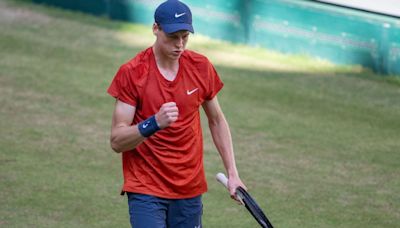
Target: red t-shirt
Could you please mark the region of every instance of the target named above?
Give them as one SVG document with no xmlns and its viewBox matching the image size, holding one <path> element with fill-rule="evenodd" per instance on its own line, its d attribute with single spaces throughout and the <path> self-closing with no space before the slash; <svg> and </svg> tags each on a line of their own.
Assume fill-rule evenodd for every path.
<svg viewBox="0 0 400 228">
<path fill-rule="evenodd" d="M 179 60 L 180 66 L 176 78 L 172 81 L 166 80 L 158 70 L 152 48 L 148 48 L 127 63 L 122 65 L 113 80 L 108 90 L 109 94 L 123 102 L 136 107 L 136 112 L 132 124 L 135 125 L 148 118 L 158 112 L 162 104 L 169 102 L 175 102 L 179 110 L 179 116 L 176 122 L 151 136 L 131 151 L 127 151 L 122 154 L 124 180 L 123 191 L 147 194 L 171 199 L 186 198 L 197 196 L 207 191 L 207 185 L 204 172 L 203 161 L 203 140 L 200 119 L 199 107 L 206 100 L 211 100 L 223 86 L 223 84 L 213 66 L 206 57 L 189 50 L 184 51 Z"/>
</svg>

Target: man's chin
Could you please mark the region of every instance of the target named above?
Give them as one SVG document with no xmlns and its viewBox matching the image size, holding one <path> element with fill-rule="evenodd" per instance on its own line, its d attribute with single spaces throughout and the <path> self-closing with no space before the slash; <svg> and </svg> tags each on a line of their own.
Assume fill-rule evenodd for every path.
<svg viewBox="0 0 400 228">
<path fill-rule="evenodd" d="M 178 53 L 174 53 L 170 55 L 170 58 L 175 60 L 180 58 L 180 57 L 182 53 L 176 54 Z"/>
</svg>

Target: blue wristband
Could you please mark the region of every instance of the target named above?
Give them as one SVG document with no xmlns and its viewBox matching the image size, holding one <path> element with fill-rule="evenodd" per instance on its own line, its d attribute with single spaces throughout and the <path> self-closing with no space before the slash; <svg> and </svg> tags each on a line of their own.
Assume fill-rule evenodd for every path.
<svg viewBox="0 0 400 228">
<path fill-rule="evenodd" d="M 144 121 L 138 124 L 138 128 L 141 135 L 146 138 L 152 135 L 158 131 L 160 129 L 156 121 L 155 116 L 154 114 L 153 116 L 152 116 Z"/>
</svg>

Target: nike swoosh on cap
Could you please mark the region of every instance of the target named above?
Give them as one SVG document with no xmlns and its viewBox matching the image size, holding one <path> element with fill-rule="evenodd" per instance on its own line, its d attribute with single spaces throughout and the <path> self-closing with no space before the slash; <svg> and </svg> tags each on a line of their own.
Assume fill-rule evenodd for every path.
<svg viewBox="0 0 400 228">
<path fill-rule="evenodd" d="M 186 14 L 185 12 L 180 14 L 176 13 L 175 14 L 175 18 L 178 18 Z"/>
</svg>

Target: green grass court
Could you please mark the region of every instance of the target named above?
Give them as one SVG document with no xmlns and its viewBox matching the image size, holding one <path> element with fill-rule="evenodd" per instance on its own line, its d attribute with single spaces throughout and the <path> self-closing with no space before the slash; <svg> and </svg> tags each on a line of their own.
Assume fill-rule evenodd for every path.
<svg viewBox="0 0 400 228">
<path fill-rule="evenodd" d="M 325 61 L 312 59 L 306 56 L 288 56 L 258 48 L 253 48 L 212 40 L 197 34 L 190 38 L 189 48 L 207 55 L 215 65 L 225 85 L 219 96 L 220 103 L 230 124 L 234 142 L 237 163 L 242 179 L 274 225 L 279 228 L 300 227 L 398 227 L 400 221 L 400 80 L 396 77 L 383 77 L 357 66 L 336 66 Z M 120 155 L 113 153 L 109 145 L 109 136 L 114 100 L 105 92 L 119 66 L 130 59 L 140 50 L 152 44 L 151 27 L 115 22 L 78 13 L 31 4 L 24 1 L 0 0 L 0 196 L 0 227 L 129 227 L 126 197 L 119 196 L 122 179 Z M 214 178 L 215 174 L 224 170 L 204 120 L 205 137 L 205 164 L 210 191 L 204 196 L 203 227 L 258 227 L 256 223 L 243 207 L 237 206 L 230 198 L 227 192 Z"/>
</svg>

